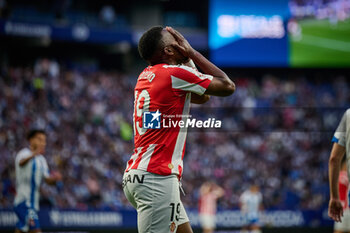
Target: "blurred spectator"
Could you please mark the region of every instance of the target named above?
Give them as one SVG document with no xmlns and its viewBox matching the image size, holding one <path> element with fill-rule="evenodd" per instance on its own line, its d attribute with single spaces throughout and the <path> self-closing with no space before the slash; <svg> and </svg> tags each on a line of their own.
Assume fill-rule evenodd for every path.
<svg viewBox="0 0 350 233">
<path fill-rule="evenodd" d="M 116 14 L 114 9 L 113 6 L 109 5 L 106 5 L 102 7 L 100 11 L 100 17 L 102 21 L 103 22 L 108 25 L 110 25 L 114 23 L 115 22 Z"/>
<path fill-rule="evenodd" d="M 89 196 L 87 200 L 87 203 L 92 206 L 96 208 L 97 208 L 100 206 L 101 196 L 101 189 L 100 187 L 96 176 L 92 174 L 93 175 L 90 175 L 86 182 L 87 187 L 89 191 Z"/>
<path fill-rule="evenodd" d="M 35 64 L 34 68 L 34 72 L 36 76 L 42 77 L 40 76 L 47 77 L 45 76 L 56 78 L 58 77 L 60 73 L 60 69 L 59 65 L 56 61 L 47 59 L 48 58 L 44 58 L 42 59 L 38 59 Z"/>
</svg>

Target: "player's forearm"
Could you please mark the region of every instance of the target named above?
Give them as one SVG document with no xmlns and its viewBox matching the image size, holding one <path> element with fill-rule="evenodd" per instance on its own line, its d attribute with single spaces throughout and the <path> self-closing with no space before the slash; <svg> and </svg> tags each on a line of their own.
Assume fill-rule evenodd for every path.
<svg viewBox="0 0 350 233">
<path fill-rule="evenodd" d="M 223 71 L 211 62 L 200 53 L 198 51 L 194 50 L 190 57 L 193 61 L 203 72 L 203 73 L 211 75 L 224 80 L 233 85 L 235 84 L 229 78 L 224 71 Z"/>
<path fill-rule="evenodd" d="M 210 96 L 205 94 L 201 95 L 195 94 L 196 93 L 191 93 L 191 103 L 198 104 L 203 104 L 207 102 L 208 100 L 209 102 Z M 183 64 L 184 65 L 190 67 L 194 69 L 197 69 L 192 59 L 191 60 L 190 58 L 188 62 Z"/>
<path fill-rule="evenodd" d="M 207 102 L 208 100 L 209 102 L 210 96 L 205 94 L 201 95 L 201 96 L 194 93 L 191 93 L 191 103 L 198 104 L 203 104 Z"/>
<path fill-rule="evenodd" d="M 340 163 L 339 159 L 333 158 L 332 157 L 329 161 L 329 174 L 330 192 L 330 197 L 334 199 L 339 199 L 338 181 L 339 177 L 340 167 Z"/>
<path fill-rule="evenodd" d="M 33 153 L 31 156 L 21 160 L 19 163 L 19 164 L 21 167 L 28 163 L 31 159 L 35 157 L 36 155 Z"/>
<path fill-rule="evenodd" d="M 340 198 L 339 197 L 338 182 L 340 170 L 341 162 L 341 158 L 338 157 L 340 156 L 335 156 L 332 154 L 329 161 L 329 175 L 330 193 L 330 197 L 336 199 Z"/>
<path fill-rule="evenodd" d="M 45 182 L 50 185 L 55 185 L 57 183 L 57 179 L 53 177 L 47 177 L 46 179 L 45 177 Z"/>
<path fill-rule="evenodd" d="M 330 195 L 331 199 L 339 199 L 338 181 L 339 177 L 340 169 L 341 165 L 341 161 L 345 153 L 345 147 L 342 146 L 337 143 L 335 143 L 334 142 L 329 161 L 329 175 Z"/>
</svg>

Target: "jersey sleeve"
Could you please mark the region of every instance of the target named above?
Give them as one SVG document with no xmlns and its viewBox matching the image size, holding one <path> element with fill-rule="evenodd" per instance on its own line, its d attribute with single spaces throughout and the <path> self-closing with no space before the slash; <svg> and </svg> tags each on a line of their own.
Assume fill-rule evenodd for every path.
<svg viewBox="0 0 350 233">
<path fill-rule="evenodd" d="M 203 74 L 196 70 L 190 67 L 182 65 L 180 66 L 169 66 L 171 65 L 164 67 L 170 69 L 171 83 L 173 89 L 180 90 L 187 92 L 191 92 L 195 93 L 199 95 L 203 95 L 213 78 L 213 76 L 211 75 Z"/>
<path fill-rule="evenodd" d="M 332 142 L 338 143 L 340 145 L 345 147 L 345 145 L 346 125 L 347 115 L 349 111 L 348 109 L 344 114 L 336 130 L 332 139 Z"/>
<path fill-rule="evenodd" d="M 19 165 L 20 161 L 31 156 L 32 154 L 30 150 L 28 149 L 22 149 L 22 150 L 18 152 L 15 160 L 15 163 Z"/>
<path fill-rule="evenodd" d="M 342 175 L 344 174 L 340 175 L 339 176 L 339 184 L 341 184 L 347 187 L 348 187 L 348 180 L 347 175 Z"/>
</svg>

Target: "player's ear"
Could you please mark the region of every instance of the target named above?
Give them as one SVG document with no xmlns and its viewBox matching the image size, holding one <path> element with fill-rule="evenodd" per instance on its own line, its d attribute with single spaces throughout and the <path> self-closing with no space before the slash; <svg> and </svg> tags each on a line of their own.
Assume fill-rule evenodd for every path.
<svg viewBox="0 0 350 233">
<path fill-rule="evenodd" d="M 163 50 L 166 55 L 173 56 L 175 54 L 174 51 L 175 49 L 171 46 L 165 46 L 163 49 Z"/>
</svg>

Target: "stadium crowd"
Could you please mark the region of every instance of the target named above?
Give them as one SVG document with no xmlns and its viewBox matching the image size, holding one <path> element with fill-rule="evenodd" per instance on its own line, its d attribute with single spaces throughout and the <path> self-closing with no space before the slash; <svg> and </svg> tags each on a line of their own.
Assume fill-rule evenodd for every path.
<svg viewBox="0 0 350 233">
<path fill-rule="evenodd" d="M 237 87 L 236 93 L 228 98 L 213 97 L 205 106 L 193 106 L 193 115 L 200 118 L 214 117 L 222 121 L 222 129 L 189 129 L 184 165 L 183 186 L 187 195 L 182 197 L 186 208 L 197 208 L 200 185 L 209 179 L 216 182 L 225 189 L 225 195 L 219 202 L 219 208 L 238 208 L 239 195 L 253 182 L 261 187 L 265 208 L 288 209 L 318 209 L 326 206 L 328 199 L 327 166 L 333 132 L 350 99 L 349 86 L 344 77 L 339 76 L 329 77 L 325 80 L 318 80 L 305 74 L 286 77 L 276 77 L 272 75 L 264 75 L 263 77 L 245 76 L 234 77 Z M 87 72 L 64 68 L 54 61 L 44 59 L 38 61 L 34 67 L 2 67 L 0 75 L 0 152 L 1 156 L 0 171 L 1 178 L 0 189 L 0 208 L 12 208 L 15 191 L 15 180 L 14 161 L 16 152 L 26 145 L 25 134 L 31 128 L 45 128 L 48 136 L 48 144 L 46 154 L 50 169 L 59 171 L 64 175 L 63 182 L 54 187 L 43 185 L 41 207 L 84 209 L 117 209 L 130 207 L 123 194 L 121 185 L 122 175 L 133 149 L 132 134 L 133 89 L 137 77 L 124 74 L 118 71 L 105 71 Z"/>
</svg>

